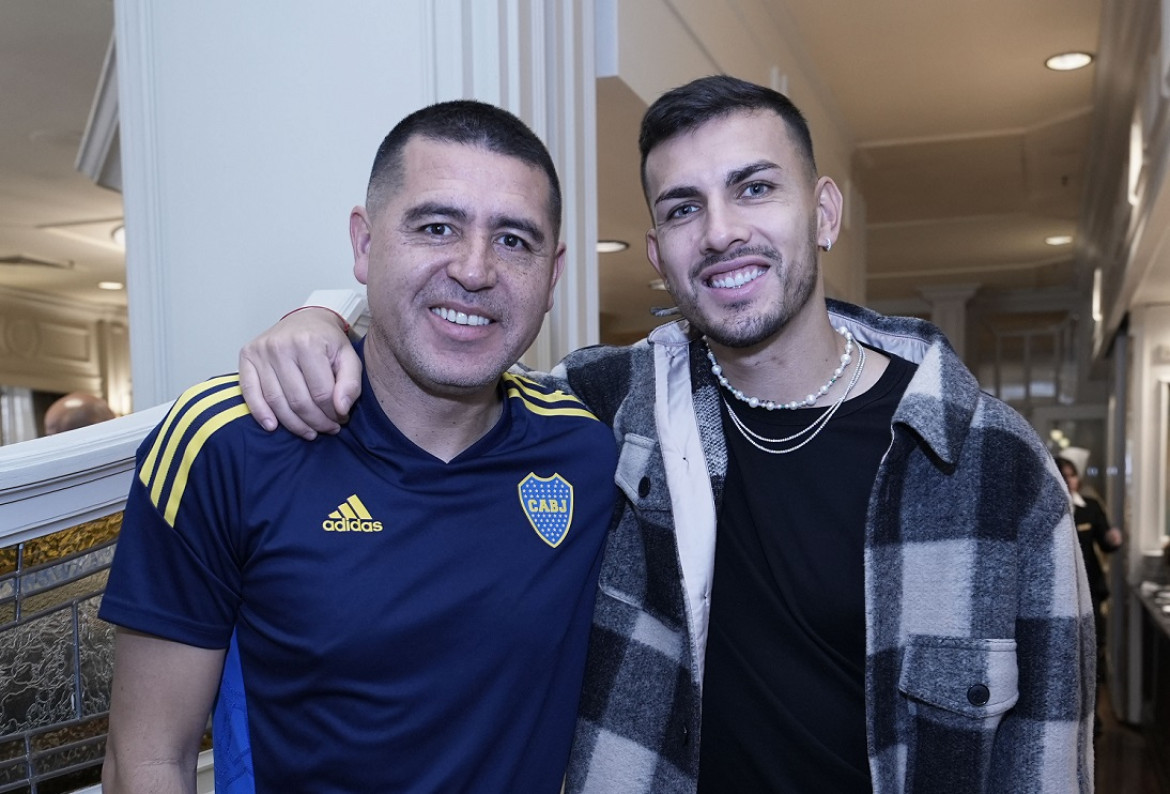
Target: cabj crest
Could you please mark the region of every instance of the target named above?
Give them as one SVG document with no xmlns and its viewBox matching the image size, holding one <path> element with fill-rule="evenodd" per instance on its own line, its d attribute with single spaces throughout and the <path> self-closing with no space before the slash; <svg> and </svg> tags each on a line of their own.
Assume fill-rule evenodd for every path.
<svg viewBox="0 0 1170 794">
<path fill-rule="evenodd" d="M 571 525 L 573 509 L 573 486 L 558 473 L 544 479 L 534 473 L 530 473 L 517 485 L 521 506 L 536 533 L 551 547 L 557 547 L 567 534 Z"/>
</svg>

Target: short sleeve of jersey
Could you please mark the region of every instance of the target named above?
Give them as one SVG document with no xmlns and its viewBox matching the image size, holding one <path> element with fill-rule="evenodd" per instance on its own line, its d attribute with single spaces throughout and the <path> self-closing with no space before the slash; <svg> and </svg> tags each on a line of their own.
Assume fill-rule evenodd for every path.
<svg viewBox="0 0 1170 794">
<path fill-rule="evenodd" d="M 239 608 L 240 552 L 239 528 L 242 437 L 241 432 L 219 432 L 237 419 L 248 416 L 236 376 L 227 376 L 200 384 L 187 391 L 138 449 L 136 471 L 124 513 L 120 537 L 99 616 L 114 624 L 189 645 L 208 648 L 227 648 Z"/>
</svg>

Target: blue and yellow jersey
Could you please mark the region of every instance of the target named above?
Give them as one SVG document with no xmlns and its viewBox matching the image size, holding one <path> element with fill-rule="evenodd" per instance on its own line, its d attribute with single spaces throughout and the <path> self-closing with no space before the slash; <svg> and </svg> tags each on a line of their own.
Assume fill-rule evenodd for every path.
<svg viewBox="0 0 1170 794">
<path fill-rule="evenodd" d="M 218 791 L 558 791 L 567 760 L 580 689 L 600 560 L 615 497 L 613 431 L 595 419 L 575 397 L 536 379 L 509 373 L 503 377 L 504 410 L 494 429 L 449 463 L 436 459 L 405 438 L 380 410 L 368 381 L 342 433 L 307 443 L 281 430 L 268 434 L 250 418 L 233 375 L 189 389 L 143 445 L 101 616 L 114 623 L 185 644 L 228 650 L 214 724 Z"/>
</svg>

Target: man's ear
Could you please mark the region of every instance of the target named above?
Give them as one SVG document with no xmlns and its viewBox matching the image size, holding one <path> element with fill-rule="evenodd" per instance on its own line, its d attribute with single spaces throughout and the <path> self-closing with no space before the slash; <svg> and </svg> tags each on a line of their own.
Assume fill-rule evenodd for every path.
<svg viewBox="0 0 1170 794">
<path fill-rule="evenodd" d="M 835 183 L 830 177 L 822 177 L 817 181 L 815 197 L 817 204 L 818 223 L 817 228 L 817 245 L 823 245 L 827 242 L 832 243 L 836 241 L 840 232 L 843 204 L 843 196 Z"/>
<path fill-rule="evenodd" d="M 646 232 L 646 241 L 647 257 L 653 267 L 658 274 L 665 279 L 662 266 L 660 262 L 656 228 L 652 227 Z"/>
<path fill-rule="evenodd" d="M 566 252 L 567 248 L 564 242 L 560 242 L 554 258 L 552 275 L 549 285 L 546 313 L 551 310 L 554 304 L 554 296 L 555 288 L 563 272 L 566 261 Z"/>
<path fill-rule="evenodd" d="M 354 274 L 358 282 L 362 284 L 367 284 L 369 264 L 369 254 L 372 240 L 371 225 L 366 209 L 361 206 L 355 206 L 351 212 L 349 220 L 349 231 L 354 254 Z"/>
</svg>

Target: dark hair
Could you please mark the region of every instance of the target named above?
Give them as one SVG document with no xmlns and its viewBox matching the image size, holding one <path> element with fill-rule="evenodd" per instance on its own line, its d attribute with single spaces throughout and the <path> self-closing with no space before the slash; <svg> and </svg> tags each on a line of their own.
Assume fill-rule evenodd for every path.
<svg viewBox="0 0 1170 794">
<path fill-rule="evenodd" d="M 374 159 L 367 192 L 367 207 L 371 213 L 376 212 L 388 194 L 401 186 L 404 173 L 403 150 L 412 137 L 419 136 L 436 141 L 478 146 L 492 152 L 516 158 L 545 172 L 550 184 L 550 216 L 553 223 L 554 238 L 559 236 L 562 206 L 560 185 L 551 156 L 542 141 L 518 118 L 509 112 L 493 105 L 473 100 L 454 100 L 428 106 L 412 113 L 400 121 L 383 140 Z"/>
<path fill-rule="evenodd" d="M 742 111 L 771 110 L 783 119 L 808 166 L 810 175 L 817 174 L 810 131 L 802 113 L 786 96 L 769 88 L 726 75 L 717 75 L 701 78 L 663 94 L 649 108 L 643 118 L 639 137 L 642 187 L 647 194 L 646 167 L 647 156 L 655 147 L 680 134 L 691 131 L 711 120 Z"/>
<path fill-rule="evenodd" d="M 1064 466 L 1070 468 L 1075 476 L 1079 476 L 1079 471 L 1077 466 L 1070 460 L 1056 455 L 1055 460 L 1058 469 L 1063 470 Z"/>
</svg>

